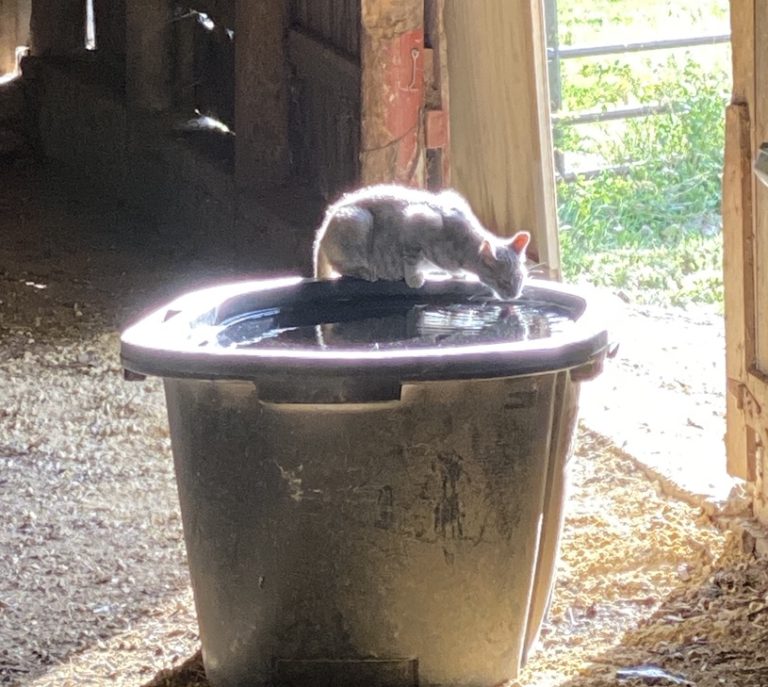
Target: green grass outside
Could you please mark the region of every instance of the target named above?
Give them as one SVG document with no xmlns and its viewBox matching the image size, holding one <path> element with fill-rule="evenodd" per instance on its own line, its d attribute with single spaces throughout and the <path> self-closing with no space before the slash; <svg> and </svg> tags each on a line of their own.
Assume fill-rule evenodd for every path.
<svg viewBox="0 0 768 687">
<path fill-rule="evenodd" d="M 594 178 L 558 184 L 558 205 L 564 277 L 569 281 L 587 281 L 613 289 L 632 301 L 680 305 L 703 303 L 722 304 L 722 249 L 720 205 L 724 131 L 724 110 L 730 92 L 730 52 L 728 44 L 712 46 L 567 60 L 561 63 L 563 110 L 572 112 L 648 104 L 670 104 L 671 113 L 614 122 L 556 128 L 555 147 L 566 152 L 569 161 L 595 167 L 624 166 L 625 173 L 606 172 Z M 728 32 L 727 0 L 671 3 L 645 0 L 559 0 L 560 44 L 588 45 Z"/>
</svg>

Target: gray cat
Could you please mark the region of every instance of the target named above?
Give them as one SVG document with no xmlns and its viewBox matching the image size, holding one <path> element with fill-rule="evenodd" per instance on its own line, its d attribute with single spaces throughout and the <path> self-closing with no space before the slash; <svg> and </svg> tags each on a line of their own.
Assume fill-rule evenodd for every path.
<svg viewBox="0 0 768 687">
<path fill-rule="evenodd" d="M 335 273 L 367 280 L 405 280 L 409 287 L 417 288 L 423 285 L 426 272 L 435 267 L 452 274 L 473 273 L 500 298 L 513 299 L 520 296 L 527 273 L 525 266 L 525 252 L 531 234 L 522 231 L 504 241 L 486 230 L 472 211 L 466 200 L 456 192 L 448 190 L 436 193 L 393 185 L 374 185 L 346 194 L 328 208 L 314 242 L 314 273 L 316 278 L 331 278 Z"/>
</svg>

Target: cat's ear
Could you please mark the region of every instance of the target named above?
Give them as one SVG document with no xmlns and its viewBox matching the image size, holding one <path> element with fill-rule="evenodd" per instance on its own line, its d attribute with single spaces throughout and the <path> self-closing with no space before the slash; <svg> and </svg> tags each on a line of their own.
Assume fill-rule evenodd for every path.
<svg viewBox="0 0 768 687">
<path fill-rule="evenodd" d="M 507 245 L 518 255 L 522 255 L 529 243 L 531 237 L 529 232 L 525 231 L 521 231 L 516 233 L 508 243 Z"/>
<path fill-rule="evenodd" d="M 496 255 L 495 250 L 492 244 L 487 240 L 483 240 L 480 245 L 479 254 L 481 259 L 485 264 L 489 266 L 493 266 L 496 262 Z"/>
</svg>

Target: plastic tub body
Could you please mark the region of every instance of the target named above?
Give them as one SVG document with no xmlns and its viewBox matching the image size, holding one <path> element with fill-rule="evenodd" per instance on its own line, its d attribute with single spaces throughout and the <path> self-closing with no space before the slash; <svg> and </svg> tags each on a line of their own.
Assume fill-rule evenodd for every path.
<svg viewBox="0 0 768 687">
<path fill-rule="evenodd" d="M 512 374 L 499 363 L 496 377 L 482 356 L 475 356 L 476 375 L 456 356 L 457 378 L 451 379 L 444 362 L 409 359 L 365 366 L 348 359 L 307 364 L 289 357 L 280 364 L 257 357 L 250 370 L 220 354 L 221 376 L 213 374 L 210 360 L 197 365 L 208 378 L 193 378 L 183 352 L 137 351 L 135 333 L 124 338 L 124 364 L 135 371 L 157 373 L 157 358 L 168 370 L 164 381 L 187 551 L 207 674 L 214 687 L 242 687 L 246 685 L 492 685 L 516 676 L 544 618 L 554 578 L 569 456 L 576 423 L 580 380 L 598 371 L 606 348 L 605 331 L 593 335 L 579 364 L 544 365 L 550 369 Z"/>
</svg>

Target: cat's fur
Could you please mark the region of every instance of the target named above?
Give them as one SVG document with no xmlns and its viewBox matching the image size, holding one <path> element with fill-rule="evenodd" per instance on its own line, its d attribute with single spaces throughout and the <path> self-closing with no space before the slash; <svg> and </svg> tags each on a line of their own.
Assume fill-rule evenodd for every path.
<svg viewBox="0 0 768 687">
<path fill-rule="evenodd" d="M 473 273 L 500 298 L 513 299 L 520 295 L 526 277 L 525 250 L 530 238 L 528 232 L 519 232 L 506 241 L 493 235 L 484 228 L 464 198 L 454 191 L 447 190 L 436 193 L 393 185 L 374 185 L 346 194 L 328 208 L 314 242 L 314 272 L 316 278 L 331 278 L 335 273 L 371 281 L 404 279 L 409 286 L 416 288 L 424 284 L 426 270 L 436 267 L 452 274 Z"/>
</svg>

